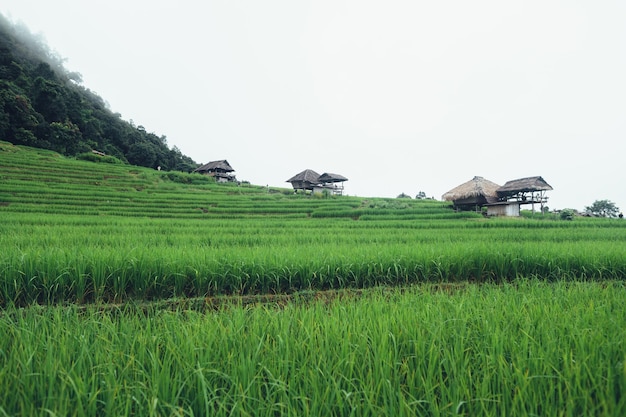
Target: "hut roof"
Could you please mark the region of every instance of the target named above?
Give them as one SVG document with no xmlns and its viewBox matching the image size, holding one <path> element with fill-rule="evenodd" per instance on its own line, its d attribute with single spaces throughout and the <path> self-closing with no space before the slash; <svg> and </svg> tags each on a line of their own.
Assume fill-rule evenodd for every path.
<svg viewBox="0 0 626 417">
<path fill-rule="evenodd" d="M 213 161 L 203 165 L 200 167 L 194 170 L 195 172 L 200 171 L 208 171 L 221 170 L 225 172 L 233 172 L 234 170 L 230 165 L 227 160 L 220 160 L 216 161 Z"/>
<path fill-rule="evenodd" d="M 530 177 L 513 180 L 506 182 L 504 186 L 500 187 L 497 191 L 498 195 L 505 195 L 513 193 L 524 192 L 542 191 L 549 190 L 554 190 L 541 176 L 533 176 L 535 177 Z"/>
<path fill-rule="evenodd" d="M 302 171 L 286 181 L 287 182 L 301 182 L 318 183 L 320 175 L 316 172 L 310 169 L 305 169 L 307 170 Z"/>
<path fill-rule="evenodd" d="M 323 173 L 323 174 L 319 176 L 318 181 L 323 183 L 327 183 L 340 182 L 347 181 L 348 179 L 342 175 L 330 173 Z"/>
<path fill-rule="evenodd" d="M 448 201 L 461 200 L 479 196 L 490 197 L 496 197 L 497 195 L 496 190 L 501 187 L 499 185 L 479 176 L 475 176 L 472 180 L 462 184 L 443 194 L 442 199 Z"/>
</svg>

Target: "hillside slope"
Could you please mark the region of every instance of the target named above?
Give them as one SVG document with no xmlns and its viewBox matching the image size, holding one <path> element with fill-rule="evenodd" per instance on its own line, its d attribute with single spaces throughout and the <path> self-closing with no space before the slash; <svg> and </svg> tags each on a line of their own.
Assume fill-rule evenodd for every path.
<svg viewBox="0 0 626 417">
<path fill-rule="evenodd" d="M 160 166 L 166 170 L 190 171 L 197 166 L 191 158 L 182 154 L 176 147 L 168 148 L 166 136 L 149 133 L 143 126 L 137 126 L 121 119 L 120 115 L 110 110 L 104 99 L 80 84 L 80 75 L 66 70 L 63 65 L 63 60 L 54 53 L 37 37 L 31 34 L 26 28 L 13 25 L 0 14 L 0 139 L 13 143 L 53 150 L 65 155 L 74 155 L 97 150 L 134 165 L 154 168 Z"/>
<path fill-rule="evenodd" d="M 341 217 L 358 218 L 363 215 L 439 216 L 446 217 L 453 215 L 447 203 L 433 201 L 369 199 L 355 197 L 325 198 L 318 196 L 295 195 L 291 189 L 271 189 L 254 185 L 217 184 L 209 177 L 198 174 L 167 172 L 121 164 L 100 163 L 65 157 L 53 151 L 17 146 L 0 141 L 0 204 L 4 212 L 130 216 L 161 218 L 193 218 L 251 216 L 310 217 Z"/>
<path fill-rule="evenodd" d="M 181 295 L 272 293 L 291 292 L 301 289 L 322 289 L 404 282 L 435 274 L 429 263 L 432 243 L 450 240 L 449 230 L 469 215 L 453 212 L 447 203 L 404 199 L 366 199 L 354 197 L 293 194 L 293 190 L 215 183 L 205 175 L 166 172 L 124 165 L 83 161 L 62 156 L 54 152 L 0 142 L 0 246 L 4 249 L 0 254 L 0 304 L 13 303 L 80 301 L 166 298 Z"/>
</svg>

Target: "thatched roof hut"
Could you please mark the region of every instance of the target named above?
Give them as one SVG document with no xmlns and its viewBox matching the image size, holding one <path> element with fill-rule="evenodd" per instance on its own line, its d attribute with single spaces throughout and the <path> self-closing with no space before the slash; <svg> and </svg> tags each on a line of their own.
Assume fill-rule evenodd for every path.
<svg viewBox="0 0 626 417">
<path fill-rule="evenodd" d="M 314 187 L 314 192 L 322 192 L 328 191 L 335 195 L 342 195 L 344 190 L 343 183 L 349 179 L 339 174 L 327 173 L 326 172 L 319 176 L 318 180 L 322 185 Z"/>
<path fill-rule="evenodd" d="M 286 182 L 290 182 L 295 190 L 301 189 L 304 190 L 313 190 L 314 186 L 321 184 L 319 180 L 320 175 L 316 172 L 310 169 L 306 169 L 287 180 Z"/>
<path fill-rule="evenodd" d="M 213 161 L 203 165 L 193 171 L 195 172 L 204 173 L 217 172 L 221 172 L 225 173 L 230 172 L 234 172 L 234 170 L 228 162 L 227 160 L 220 160 L 218 161 Z"/>
<path fill-rule="evenodd" d="M 308 190 L 314 192 L 321 192 L 328 191 L 334 194 L 341 195 L 343 191 L 343 184 L 336 185 L 336 183 L 342 183 L 348 179 L 342 175 L 324 172 L 321 176 L 316 172 L 310 169 L 306 169 L 286 181 L 291 183 L 295 191 L 296 190 Z"/>
<path fill-rule="evenodd" d="M 236 181 L 235 175 L 230 174 L 235 171 L 228 162 L 227 160 L 219 160 L 210 162 L 199 167 L 193 171 L 199 173 L 215 177 L 218 182 Z"/>
<path fill-rule="evenodd" d="M 343 182 L 348 180 L 347 178 L 341 175 L 337 174 L 327 173 L 323 173 L 323 174 L 319 176 L 318 181 L 322 183 L 330 183 Z"/>
<path fill-rule="evenodd" d="M 456 207 L 464 209 L 469 209 L 486 204 L 496 202 L 498 197 L 496 191 L 501 187 L 497 184 L 479 176 L 475 176 L 472 180 L 462 184 L 447 192 L 442 195 L 442 199 L 448 201 L 452 201 Z"/>
<path fill-rule="evenodd" d="M 541 176 L 533 176 L 509 181 L 497 190 L 497 194 L 500 201 L 505 201 L 511 204 L 517 204 L 518 206 L 524 204 L 532 204 L 532 210 L 534 213 L 534 205 L 539 204 L 543 213 L 544 205 L 547 201 L 546 191 L 554 190 Z"/>
<path fill-rule="evenodd" d="M 530 177 L 513 180 L 506 182 L 504 186 L 498 188 L 497 193 L 498 197 L 505 198 L 529 192 L 529 193 L 548 191 L 554 189 L 540 176 L 533 176 L 535 177 Z"/>
</svg>

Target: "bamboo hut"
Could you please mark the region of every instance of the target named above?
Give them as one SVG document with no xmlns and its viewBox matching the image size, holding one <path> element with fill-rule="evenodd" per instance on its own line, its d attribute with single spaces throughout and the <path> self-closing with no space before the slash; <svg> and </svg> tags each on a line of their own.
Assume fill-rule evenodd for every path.
<svg viewBox="0 0 626 417">
<path fill-rule="evenodd" d="M 475 176 L 473 179 L 456 187 L 442 195 L 442 199 L 446 201 L 452 201 L 456 210 L 474 210 L 478 211 L 484 205 L 497 202 L 498 198 L 496 191 L 501 187 L 497 184 L 479 176 Z"/>
</svg>

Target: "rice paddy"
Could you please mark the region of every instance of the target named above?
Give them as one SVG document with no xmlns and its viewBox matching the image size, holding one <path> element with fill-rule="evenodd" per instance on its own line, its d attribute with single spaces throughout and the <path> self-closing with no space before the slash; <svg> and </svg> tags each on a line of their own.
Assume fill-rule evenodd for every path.
<svg viewBox="0 0 626 417">
<path fill-rule="evenodd" d="M 204 177 L 190 175 L 183 183 L 165 173 L 140 168 L 72 160 L 44 151 L 0 143 L 0 375 L 0 415 L 623 415 L 626 411 L 626 287 L 626 221 L 577 218 L 570 222 L 539 215 L 532 218 L 487 219 L 476 213 L 456 213 L 443 201 L 295 195 L 289 190 L 248 185 L 216 184 Z"/>
</svg>

